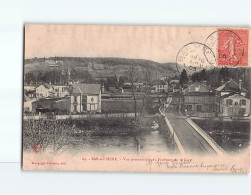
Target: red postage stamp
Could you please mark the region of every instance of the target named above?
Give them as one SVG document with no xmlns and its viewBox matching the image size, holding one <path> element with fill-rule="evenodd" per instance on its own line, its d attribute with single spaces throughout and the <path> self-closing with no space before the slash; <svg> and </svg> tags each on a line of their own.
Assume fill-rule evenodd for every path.
<svg viewBox="0 0 251 195">
<path fill-rule="evenodd" d="M 241 66 L 248 66 L 248 44 L 249 30 L 247 29 L 236 29 L 232 30 L 219 30 L 218 39 L 218 65 L 222 65 Z"/>
</svg>

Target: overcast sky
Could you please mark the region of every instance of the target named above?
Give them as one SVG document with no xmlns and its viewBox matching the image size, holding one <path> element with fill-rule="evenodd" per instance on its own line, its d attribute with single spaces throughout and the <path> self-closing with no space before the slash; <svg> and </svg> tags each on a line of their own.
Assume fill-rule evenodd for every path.
<svg viewBox="0 0 251 195">
<path fill-rule="evenodd" d="M 182 46 L 191 42 L 199 42 L 204 43 L 207 37 L 217 29 L 213 27 L 202 28 L 196 27 L 178 27 L 156 26 L 102 26 L 80 25 L 25 25 L 25 58 L 42 57 L 67 56 L 78 57 L 114 57 L 131 58 L 152 60 L 158 62 L 175 62 L 177 53 L 182 47 Z"/>
</svg>

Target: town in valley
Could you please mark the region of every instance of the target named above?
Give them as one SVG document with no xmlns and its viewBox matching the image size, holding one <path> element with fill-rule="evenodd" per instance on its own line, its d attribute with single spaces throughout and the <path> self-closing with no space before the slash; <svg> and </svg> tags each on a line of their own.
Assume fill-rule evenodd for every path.
<svg viewBox="0 0 251 195">
<path fill-rule="evenodd" d="M 250 68 L 236 68 L 220 67 L 212 69 L 206 69 L 190 74 L 184 68 L 181 72 L 177 71 L 176 64 L 169 63 L 163 64 L 147 60 L 142 60 L 118 58 L 97 58 L 51 57 L 49 58 L 38 58 L 26 59 L 24 63 L 23 114 L 24 124 L 24 149 L 32 150 L 34 143 L 40 143 L 42 148 L 51 147 L 56 151 L 72 148 L 87 148 L 107 151 L 113 147 L 138 153 L 150 151 L 160 152 L 204 154 L 239 153 L 250 145 Z M 49 139 L 50 131 L 57 137 L 57 141 Z M 33 136 L 37 131 L 39 135 Z"/>
</svg>

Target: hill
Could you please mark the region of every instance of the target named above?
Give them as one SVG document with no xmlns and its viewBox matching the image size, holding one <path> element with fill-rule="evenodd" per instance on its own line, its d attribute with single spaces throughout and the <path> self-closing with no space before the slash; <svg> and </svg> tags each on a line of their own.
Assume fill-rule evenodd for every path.
<svg viewBox="0 0 251 195">
<path fill-rule="evenodd" d="M 25 59 L 24 66 L 24 73 L 33 72 L 40 72 L 38 71 L 48 72 L 54 70 L 70 70 L 74 69 L 81 70 L 86 70 L 90 73 L 92 77 L 109 77 L 114 75 L 119 76 L 125 75 L 125 73 L 131 66 L 135 66 L 137 71 L 140 73 L 147 68 L 151 71 L 152 75 L 152 80 L 166 76 L 172 77 L 178 74 L 176 70 L 176 63 L 160 63 L 148 60 L 138 59 L 114 58 L 93 58 L 83 57 L 85 58 L 77 57 L 52 57 L 48 58 L 39 58 Z"/>
</svg>

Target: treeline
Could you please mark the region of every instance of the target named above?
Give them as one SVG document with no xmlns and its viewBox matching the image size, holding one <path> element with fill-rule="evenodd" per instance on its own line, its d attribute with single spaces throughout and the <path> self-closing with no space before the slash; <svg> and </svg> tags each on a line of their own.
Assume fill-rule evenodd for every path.
<svg viewBox="0 0 251 195">
<path fill-rule="evenodd" d="M 109 86 L 120 87 L 122 87 L 127 80 L 128 80 L 126 76 L 122 76 L 118 77 L 116 75 L 108 77 L 106 80 L 102 79 L 100 80 L 96 80 L 92 78 L 92 75 L 86 70 L 73 68 L 69 71 L 65 70 L 58 70 L 56 69 L 48 71 L 39 71 L 29 72 L 25 74 L 25 81 L 27 84 L 44 82 L 42 83 L 50 83 L 54 85 L 58 84 L 62 84 L 62 85 L 67 83 L 70 81 L 77 81 L 81 83 L 98 83 L 103 84 L 106 90 L 109 90 Z"/>
<path fill-rule="evenodd" d="M 152 65 L 154 64 L 159 65 L 160 63 L 149 60 L 137 59 L 118 58 L 109 58 L 111 57 L 103 58 L 104 57 L 98 58 L 80 57 L 62 57 L 54 56 L 56 57 L 41 58 L 37 58 L 25 59 L 25 64 L 27 64 L 37 62 L 44 62 L 47 60 L 61 61 L 68 62 L 72 61 L 79 62 L 88 62 L 100 64 L 109 65 L 138 65 L 143 66 Z"/>
<path fill-rule="evenodd" d="M 29 72 L 25 74 L 25 82 L 28 84 L 32 83 L 41 82 L 55 84 L 65 84 L 69 82 L 70 81 L 77 81 L 85 83 L 93 83 L 94 81 L 92 78 L 91 74 L 86 70 L 72 68 L 70 71 L 64 70 L 60 70 L 56 69 L 48 71 L 39 71 Z"/>
<path fill-rule="evenodd" d="M 223 80 L 224 82 L 229 80 L 232 79 L 238 83 L 239 80 L 242 80 L 243 82 L 244 87 L 248 90 L 250 90 L 250 84 L 251 72 L 250 68 L 231 68 L 224 67 L 215 69 L 211 70 L 207 70 L 203 69 L 202 71 L 193 73 L 190 78 L 193 82 L 207 81 L 207 84 L 213 87 L 216 87 L 220 85 Z"/>
</svg>

